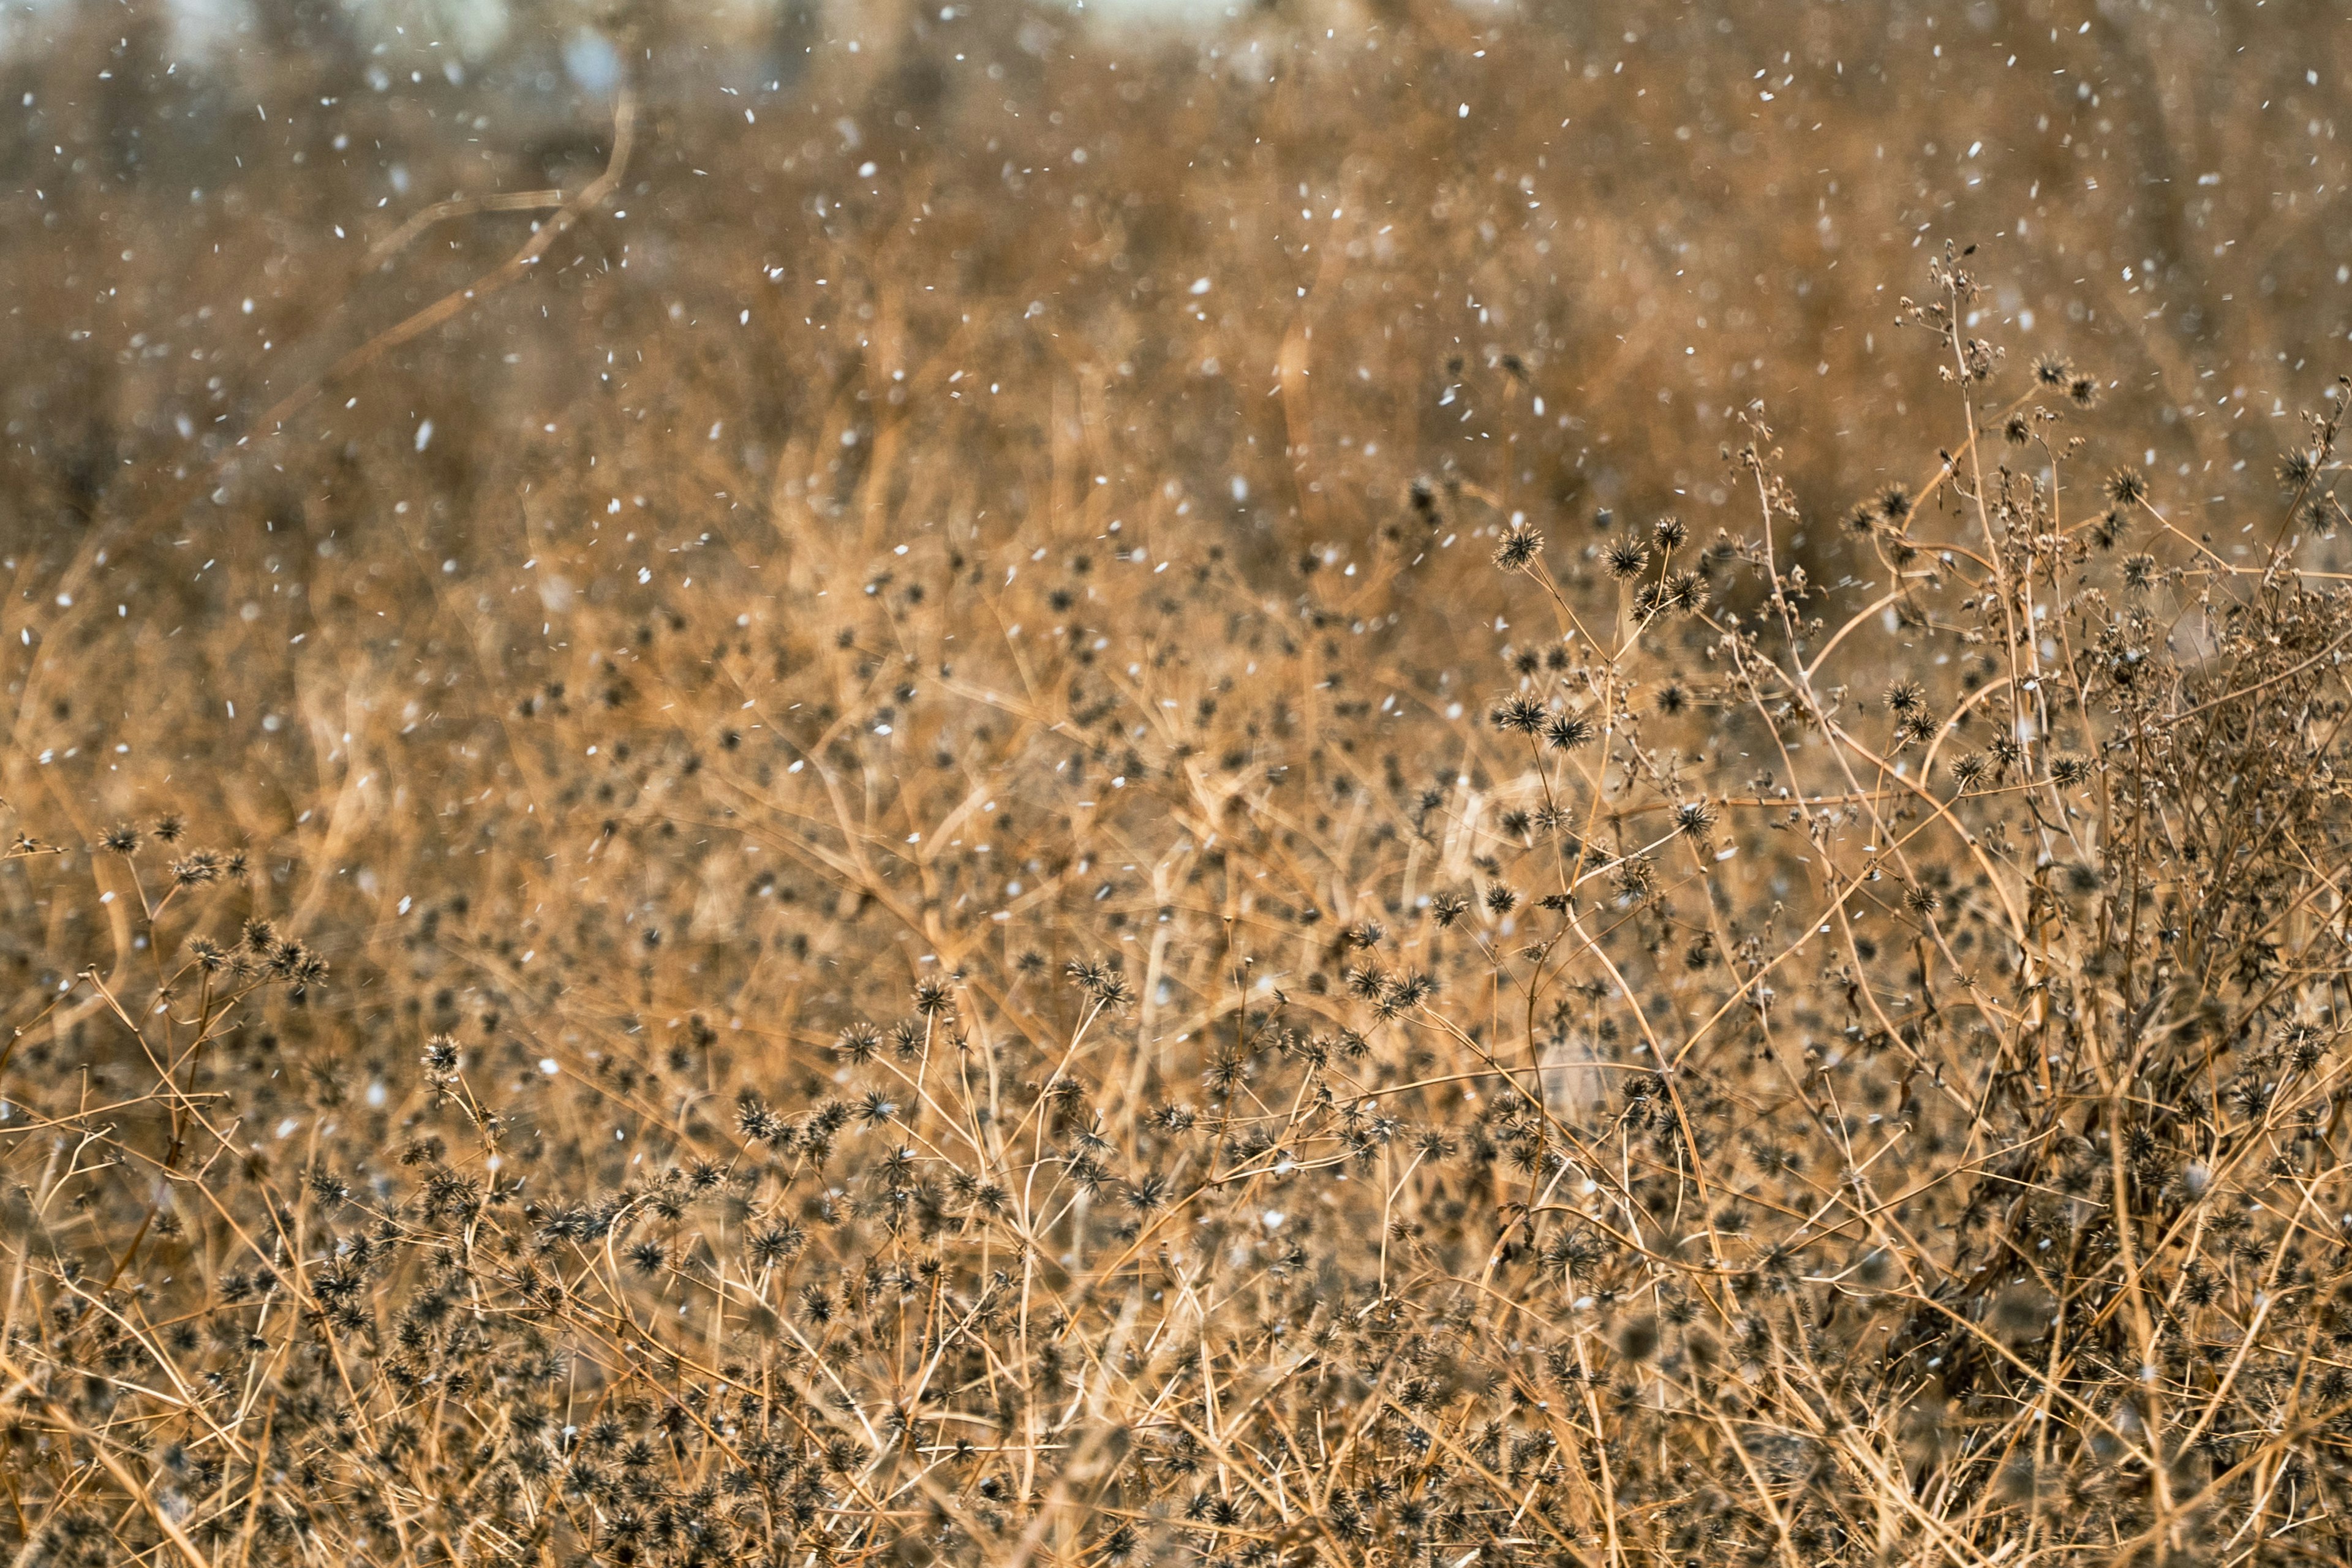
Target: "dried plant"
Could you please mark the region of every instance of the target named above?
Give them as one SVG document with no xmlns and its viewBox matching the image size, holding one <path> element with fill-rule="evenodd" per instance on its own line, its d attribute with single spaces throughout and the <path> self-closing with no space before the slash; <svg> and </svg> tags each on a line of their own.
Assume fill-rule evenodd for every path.
<svg viewBox="0 0 2352 1568">
<path fill-rule="evenodd" d="M 1648 316 L 1684 252 L 1605 188 L 1680 142 L 1580 19 L 1473 31 L 1465 12 L 1404 5 L 1401 20 L 1115 47 L 1019 10 L 941 21 L 713 111 L 655 23 L 637 22 L 602 137 L 470 195 L 373 210 L 335 159 L 369 131 L 452 180 L 517 74 L 248 125 L 224 89 L 163 77 L 112 21 L 6 58 L 46 135 L 85 110 L 86 176 L 0 258 L 64 323 L 122 253 L 143 342 L 12 348 L 3 942 L 15 981 L 0 1056 L 0 1539 L 21 1563 L 1591 1564 L 2338 1561 L 2352 1458 L 2352 1195 L 2343 1148 L 2352 847 L 2340 381 L 2284 439 L 2213 416 L 2189 371 L 2214 333 L 2336 335 L 2310 303 L 2339 249 L 2280 245 L 2266 289 L 2206 289 L 2176 206 L 2163 286 L 2210 296 L 2199 325 L 2037 336 L 1962 248 L 1910 251 L 1920 195 L 1873 187 L 1841 209 L 1900 236 L 1874 278 L 1842 269 L 1816 355 L 1765 366 L 1728 325 L 1699 366 Z M 152 164 L 286 145 L 308 160 L 253 184 L 310 226 L 144 263 L 186 201 Z M 1858 8 L 1773 73 L 1790 104 L 1904 90 L 1862 46 L 1913 16 Z M 1479 89 L 1574 117 L 1622 100 L 1624 153 L 1556 173 L 1550 124 L 1452 130 Z M 2054 275 L 2143 214 L 2095 192 L 2000 254 Z M 215 154 L 142 141 L 155 101 L 218 130 Z M 343 14 L 265 6 L 331 71 Z M 154 97 L 44 97 L 103 57 Z M 1627 10 L 1627 37 L 1713 26 L 1664 6 Z M 2300 61 L 2291 26 L 2221 60 Z M 1572 244 L 1592 287 L 1537 286 Z"/>
</svg>

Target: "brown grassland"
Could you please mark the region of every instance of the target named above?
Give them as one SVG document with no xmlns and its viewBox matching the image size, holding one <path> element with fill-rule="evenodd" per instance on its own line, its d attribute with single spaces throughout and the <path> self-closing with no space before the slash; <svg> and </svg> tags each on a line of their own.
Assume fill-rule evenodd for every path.
<svg viewBox="0 0 2352 1568">
<path fill-rule="evenodd" d="M 540 9 L 464 59 L 394 11 L 264 0 L 200 50 L 144 3 L 12 12 L 0 64 L 0 1547 L 16 1564 L 1657 1565 L 2342 1563 L 2352 1472 L 2352 628 L 2337 442 L 2352 321 L 2343 14 L 2307 4 L 1272 5 L 1182 31 L 1122 31 L 996 0 L 723 23 L 655 5 L 606 16 L 607 53 Z"/>
</svg>

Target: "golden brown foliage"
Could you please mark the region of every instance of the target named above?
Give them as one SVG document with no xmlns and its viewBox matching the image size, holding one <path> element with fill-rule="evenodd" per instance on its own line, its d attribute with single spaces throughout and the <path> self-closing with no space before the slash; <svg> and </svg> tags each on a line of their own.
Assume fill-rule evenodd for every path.
<svg viewBox="0 0 2352 1568">
<path fill-rule="evenodd" d="M 2352 1206 L 2344 1149 L 2350 598 L 2338 544 L 2345 184 L 2325 29 L 2288 15 L 1636 5 L 1505 24 L 1437 5 L 1264 13 L 1202 37 L 1092 36 L 1044 11 L 898 15 L 859 49 L 781 24 L 764 82 L 651 20 L 623 35 L 618 91 L 564 101 L 540 42 L 450 75 L 414 40 L 377 55 L 334 8 L 262 5 L 258 53 L 173 70 L 156 13 L 68 18 L 9 53 L 5 558 L 7 1037 L 0 1042 L 0 1539 L 26 1563 L 1882 1563 L 2334 1559 L 2352 1458 Z"/>
</svg>

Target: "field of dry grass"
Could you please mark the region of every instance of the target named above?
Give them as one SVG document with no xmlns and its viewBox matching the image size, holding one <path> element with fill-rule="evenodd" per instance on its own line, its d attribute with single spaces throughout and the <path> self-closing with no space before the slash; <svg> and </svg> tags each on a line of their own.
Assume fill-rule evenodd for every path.
<svg viewBox="0 0 2352 1568">
<path fill-rule="evenodd" d="M 2341 1563 L 2352 1478 L 2352 1247 L 2347 580 L 2337 437 L 2352 352 L 2345 23 L 2317 5 L 1274 5 L 1184 33 L 1118 32 L 1018 5 L 894 7 L 725 28 L 656 6 L 607 19 L 610 52 L 534 25 L 467 58 L 389 16 L 276 0 L 196 53 L 155 7 L 62 5 L 12 16 L 0 63 L 0 1544 L 16 1563 L 1633 1565 Z"/>
</svg>

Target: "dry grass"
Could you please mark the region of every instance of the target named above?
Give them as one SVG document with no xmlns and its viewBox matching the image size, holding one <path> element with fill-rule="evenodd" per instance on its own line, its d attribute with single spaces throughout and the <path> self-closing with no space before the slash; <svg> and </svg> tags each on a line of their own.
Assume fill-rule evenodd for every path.
<svg viewBox="0 0 2352 1568">
<path fill-rule="evenodd" d="M 2346 1168 L 2347 568 L 2336 445 L 2347 237 L 2331 29 L 2255 14 L 1648 6 L 1538 24 L 1403 5 L 1260 14 L 1206 41 L 1093 38 L 1014 7 L 830 39 L 768 91 L 674 23 L 626 34 L 619 100 L 564 102 L 529 86 L 553 57 L 528 37 L 458 83 L 412 37 L 382 53 L 321 9 L 270 5 L 247 55 L 174 70 L 152 13 L 43 14 L 6 55 L 5 682 L 0 1096 L 0 1541 L 23 1563 L 1777 1563 L 2339 1561 L 2352 1456 L 2352 1189 Z"/>
</svg>

